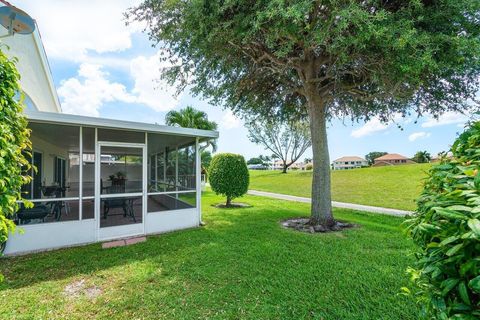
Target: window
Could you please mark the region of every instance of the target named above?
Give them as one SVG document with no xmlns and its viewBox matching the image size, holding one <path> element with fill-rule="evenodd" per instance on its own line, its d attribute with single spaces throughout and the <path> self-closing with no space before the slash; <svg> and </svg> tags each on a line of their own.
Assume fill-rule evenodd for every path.
<svg viewBox="0 0 480 320">
<path fill-rule="evenodd" d="M 196 207 L 196 155 L 195 140 L 191 137 L 183 137 L 167 136 L 159 134 L 148 134 L 148 150 L 147 150 L 149 162 L 148 169 L 148 190 L 147 213 L 181 209 L 192 208 Z"/>
<path fill-rule="evenodd" d="M 31 182 L 23 187 L 24 197 L 30 200 L 34 204 L 33 208 L 26 208 L 21 204 L 15 218 L 15 222 L 22 225 L 51 222 L 79 220 L 80 216 L 79 205 L 79 157 L 80 127 L 45 123 L 30 122 L 32 147 L 31 162 L 36 169 L 32 169 L 29 173 L 32 178 Z"/>
</svg>

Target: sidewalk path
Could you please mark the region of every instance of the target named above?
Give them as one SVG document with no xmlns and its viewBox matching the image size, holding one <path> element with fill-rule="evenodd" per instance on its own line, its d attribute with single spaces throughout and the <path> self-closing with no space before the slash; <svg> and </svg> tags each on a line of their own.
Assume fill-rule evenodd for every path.
<svg viewBox="0 0 480 320">
<path fill-rule="evenodd" d="M 387 208 L 371 206 L 356 204 L 332 201 L 332 206 L 336 207 L 361 211 L 365 211 L 375 213 L 383 214 L 400 217 L 402 217 L 413 212 L 409 211 L 395 209 Z M 282 194 L 260 191 L 253 190 L 249 190 L 248 194 L 252 195 L 268 197 L 278 199 L 290 201 L 294 201 L 308 203 L 312 203 L 310 198 L 294 196 Z"/>
</svg>

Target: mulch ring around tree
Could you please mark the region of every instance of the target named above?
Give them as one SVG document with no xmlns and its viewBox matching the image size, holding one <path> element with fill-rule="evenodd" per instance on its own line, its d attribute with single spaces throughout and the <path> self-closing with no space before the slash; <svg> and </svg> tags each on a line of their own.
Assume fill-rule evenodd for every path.
<svg viewBox="0 0 480 320">
<path fill-rule="evenodd" d="M 358 227 L 358 225 L 350 223 L 338 221 L 332 226 L 328 228 L 324 226 L 320 225 L 314 225 L 310 224 L 310 218 L 292 218 L 284 220 L 279 223 L 285 228 L 307 233 L 321 233 L 341 231 L 344 229 L 346 229 Z"/>
<path fill-rule="evenodd" d="M 230 206 L 226 206 L 226 204 L 224 203 L 212 204 L 213 207 L 218 208 L 226 208 L 230 209 L 237 208 L 251 208 L 252 206 L 252 205 L 245 203 L 235 202 L 237 203 L 231 203 Z"/>
</svg>

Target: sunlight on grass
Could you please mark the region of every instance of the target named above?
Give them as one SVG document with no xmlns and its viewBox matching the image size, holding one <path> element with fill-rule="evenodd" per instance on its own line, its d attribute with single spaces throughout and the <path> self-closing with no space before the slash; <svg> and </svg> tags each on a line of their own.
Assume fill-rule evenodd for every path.
<svg viewBox="0 0 480 320">
<path fill-rule="evenodd" d="M 222 199 L 208 192 L 203 200 L 205 227 L 148 237 L 148 242 L 104 250 L 98 244 L 0 260 L 0 271 L 6 275 L 6 282 L 0 285 L 0 314 L 2 318 L 97 319 L 149 318 L 156 319 L 240 318 L 247 319 L 417 319 L 415 304 L 409 299 L 398 295 L 400 288 L 408 282 L 404 271 L 412 259 L 410 255 L 412 245 L 401 234 L 399 227 L 402 220 L 398 218 L 344 210 L 334 210 L 337 218 L 359 224 L 357 228 L 338 233 L 312 235 L 284 229 L 279 225 L 281 220 L 291 217 L 305 216 L 309 211 L 308 205 L 249 196 L 237 200 L 253 205 L 254 207 L 228 210 L 211 207 Z M 83 280 L 85 291 L 73 298 L 65 294 L 65 286 Z M 90 298 L 88 294 L 90 288 L 95 288 L 97 295 Z"/>
<path fill-rule="evenodd" d="M 332 199 L 336 201 L 383 207 L 407 210 L 415 210 L 414 200 L 418 197 L 422 187 L 422 179 L 426 176 L 425 172 L 430 168 L 431 164 L 416 164 L 414 165 L 407 165 L 384 167 L 377 167 L 347 170 L 332 171 Z M 305 197 L 311 197 L 311 187 L 312 171 L 291 171 L 286 174 L 276 171 L 255 171 L 250 171 L 251 176 L 250 189 L 255 190 L 273 192 Z"/>
</svg>

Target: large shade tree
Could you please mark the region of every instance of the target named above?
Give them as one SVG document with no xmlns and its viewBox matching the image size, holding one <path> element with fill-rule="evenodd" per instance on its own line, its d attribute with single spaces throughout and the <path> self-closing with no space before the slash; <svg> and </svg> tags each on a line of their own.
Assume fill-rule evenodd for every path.
<svg viewBox="0 0 480 320">
<path fill-rule="evenodd" d="M 193 92 L 210 98 L 211 102 L 227 106 L 237 113 L 260 114 L 272 117 L 308 117 L 310 121 L 314 165 L 312 192 L 311 223 L 335 226 L 331 204 L 329 159 L 326 127 L 328 120 L 334 117 L 347 117 L 355 120 L 376 117 L 387 122 L 396 114 L 406 115 L 410 113 L 438 115 L 449 110 L 467 112 L 472 106 L 471 101 L 478 87 L 480 52 L 479 0 L 316 0 L 239 0 L 235 1 L 205 0 L 145 0 L 127 13 L 130 19 L 145 21 L 151 39 L 164 48 L 164 59 L 170 60 L 173 66 L 164 73 L 165 78 L 177 83 L 181 89 L 189 85 Z"/>
</svg>

